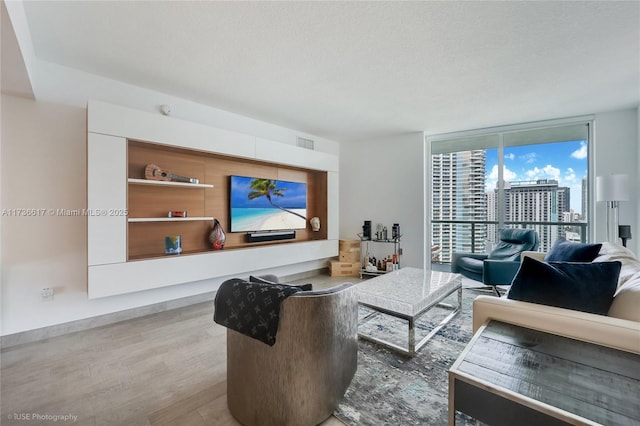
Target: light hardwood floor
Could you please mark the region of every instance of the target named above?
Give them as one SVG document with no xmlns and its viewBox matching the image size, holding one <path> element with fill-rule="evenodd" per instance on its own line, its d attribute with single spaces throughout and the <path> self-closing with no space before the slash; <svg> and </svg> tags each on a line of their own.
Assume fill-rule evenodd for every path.
<svg viewBox="0 0 640 426">
<path fill-rule="evenodd" d="M 213 302 L 206 302 L 98 328 L 4 349 L 1 353 L 1 410 L 0 425 L 67 424 L 96 426 L 105 425 L 240 425 L 230 415 L 226 402 L 226 330 L 213 322 Z M 297 281 L 301 283 L 313 282 L 315 288 L 325 288 L 341 282 L 358 282 L 358 278 L 321 276 Z M 338 419 L 331 417 L 322 426 L 343 425 Z M 61 417 L 54 423 L 54 416 L 77 416 L 66 419 Z M 34 414 L 47 417 L 34 418 Z"/>
</svg>

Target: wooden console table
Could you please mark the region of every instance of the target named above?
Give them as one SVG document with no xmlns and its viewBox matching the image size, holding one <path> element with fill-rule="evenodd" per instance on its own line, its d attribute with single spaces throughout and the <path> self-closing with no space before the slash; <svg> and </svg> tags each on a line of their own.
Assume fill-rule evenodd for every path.
<svg viewBox="0 0 640 426">
<path fill-rule="evenodd" d="M 491 320 L 479 329 L 449 371 L 449 425 L 455 425 L 455 412 L 459 411 L 493 426 L 508 425 L 640 425 L 640 355 Z"/>
</svg>

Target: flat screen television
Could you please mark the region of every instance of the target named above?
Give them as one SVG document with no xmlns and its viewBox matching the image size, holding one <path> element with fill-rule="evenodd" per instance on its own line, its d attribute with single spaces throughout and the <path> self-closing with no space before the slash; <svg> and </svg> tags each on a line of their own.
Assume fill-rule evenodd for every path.
<svg viewBox="0 0 640 426">
<path fill-rule="evenodd" d="M 230 176 L 230 222 L 231 232 L 281 231 L 286 230 L 305 229 L 307 212 L 307 187 L 306 183 L 241 176 Z"/>
</svg>

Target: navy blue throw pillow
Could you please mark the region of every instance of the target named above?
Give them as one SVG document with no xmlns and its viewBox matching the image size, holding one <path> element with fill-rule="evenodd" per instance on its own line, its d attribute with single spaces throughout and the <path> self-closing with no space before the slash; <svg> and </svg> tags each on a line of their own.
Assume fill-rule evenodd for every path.
<svg viewBox="0 0 640 426">
<path fill-rule="evenodd" d="M 525 257 L 512 283 L 506 298 L 604 315 L 606 315 L 613 301 L 621 268 L 621 261 L 609 262 L 581 263 L 561 262 L 541 262 L 529 257 Z"/>
<path fill-rule="evenodd" d="M 562 237 L 556 241 L 547 254 L 544 259 L 547 262 L 555 261 L 568 262 L 592 262 L 599 254 L 602 244 L 594 244 L 576 243 L 568 241 Z"/>
</svg>

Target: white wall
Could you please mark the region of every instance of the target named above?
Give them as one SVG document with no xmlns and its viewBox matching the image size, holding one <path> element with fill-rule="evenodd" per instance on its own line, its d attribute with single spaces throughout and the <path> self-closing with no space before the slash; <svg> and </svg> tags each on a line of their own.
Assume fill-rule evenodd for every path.
<svg viewBox="0 0 640 426">
<path fill-rule="evenodd" d="M 392 223 L 399 223 L 402 235 L 401 244 L 404 253 L 401 259 L 401 266 L 424 267 L 424 178 L 423 174 L 424 142 L 423 132 L 340 145 L 340 239 L 358 239 L 357 234 L 361 233 L 364 220 L 371 220 L 374 233 L 376 223 L 385 224 L 390 234 Z M 382 248 L 385 255 L 391 254 L 391 247 Z"/>
<path fill-rule="evenodd" d="M 599 113 L 595 115 L 595 175 L 599 176 L 614 173 L 621 173 L 629 175 L 630 187 L 630 201 L 620 203 L 620 223 L 632 225 L 632 239 L 628 241 L 628 247 L 636 253 L 640 255 L 640 224 L 639 220 L 640 206 L 640 175 L 638 169 L 640 169 L 640 144 L 639 117 L 638 108 Z M 599 202 L 595 204 L 596 220 L 596 241 L 606 241 L 605 202 Z"/>
<path fill-rule="evenodd" d="M 0 208 L 4 213 L 0 218 L 1 234 L 1 335 L 6 335 L 199 294 L 215 290 L 226 277 L 93 300 L 87 299 L 87 220 L 80 216 L 62 217 L 49 214 L 49 209 L 86 209 L 86 108 L 32 100 L 2 95 L 2 150 L 0 169 L 1 195 Z M 294 274 L 325 267 L 327 262 L 319 260 L 275 269 L 270 272 L 282 275 Z M 45 209 L 36 216 L 13 216 L 13 209 Z M 53 301 L 42 301 L 39 291 L 44 287 L 54 287 L 55 295 Z M 246 129 L 255 129 L 250 122 Z"/>
<path fill-rule="evenodd" d="M 340 238 L 352 239 L 362 232 L 362 221 L 381 222 L 389 226 L 394 222 L 400 222 L 403 236 L 402 245 L 405 250 L 403 266 L 422 267 L 425 253 L 423 239 L 424 225 L 422 221 L 430 209 L 429 203 L 423 207 L 424 196 L 423 175 L 423 134 L 410 134 L 397 137 L 391 137 L 340 145 Z M 632 224 L 633 239 L 628 241 L 628 247 L 636 253 L 640 253 L 640 132 L 640 110 L 633 109 L 600 113 L 595 115 L 596 127 L 596 140 L 594 152 L 596 161 L 594 169 L 596 175 L 612 173 L 625 173 L 629 175 L 631 184 L 630 201 L 621 203 L 620 220 L 622 224 Z M 596 208 L 596 241 L 606 240 L 606 232 L 604 203 L 597 203 Z"/>
<path fill-rule="evenodd" d="M 0 208 L 82 208 L 86 206 L 86 101 L 92 98 L 150 111 L 165 103 L 172 105 L 176 117 L 252 134 L 292 145 L 297 135 L 316 139 L 318 150 L 340 155 L 340 239 L 356 239 L 364 220 L 382 223 L 389 227 L 395 222 L 400 223 L 402 234 L 403 266 L 423 267 L 425 261 L 424 238 L 424 218 L 430 207 L 424 206 L 423 133 L 415 133 L 342 145 L 306 134 L 111 80 L 45 63 L 40 65 L 38 86 L 45 95 L 37 101 L 2 95 L 2 135 Z M 91 301 L 87 300 L 86 277 L 86 219 L 81 217 L 14 217 L 0 216 L 2 270 L 0 281 L 1 325 L 0 336 L 202 293 L 214 290 L 223 278 Z M 632 223 L 634 238 L 628 242 L 635 253 L 640 253 L 639 149 L 640 115 L 637 109 L 596 114 L 596 175 L 620 171 L 629 174 L 633 185 L 632 200 L 621 205 L 621 223 Z M 275 270 L 279 274 L 292 274 L 324 266 L 310 263 Z M 40 294 L 41 287 L 55 287 L 56 295 L 53 301 L 41 301 Z M 598 219 L 597 240 L 604 240 L 604 223 Z M 596 217 L 604 218 L 603 206 L 596 206 Z"/>
<path fill-rule="evenodd" d="M 94 99 L 149 112 L 160 113 L 159 106 L 165 104 L 171 106 L 171 116 L 189 121 L 248 134 L 275 141 L 295 145 L 297 135 L 315 141 L 314 149 L 336 155 L 338 154 L 338 145 L 333 141 L 314 135 L 254 119 L 159 92 L 132 85 L 37 59 L 33 59 L 38 90 L 37 95 L 38 100 L 86 108 L 87 100 Z"/>
</svg>

